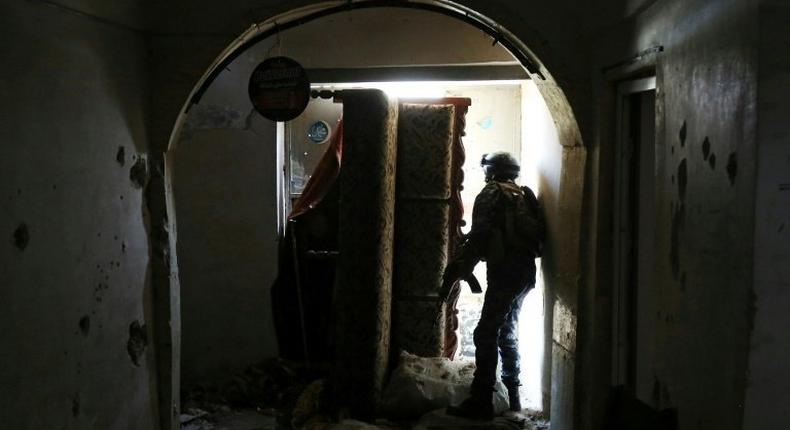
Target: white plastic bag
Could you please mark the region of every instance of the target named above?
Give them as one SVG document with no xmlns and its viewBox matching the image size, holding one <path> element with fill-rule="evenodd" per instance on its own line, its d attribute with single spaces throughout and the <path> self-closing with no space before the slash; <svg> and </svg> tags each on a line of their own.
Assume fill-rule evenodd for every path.
<svg viewBox="0 0 790 430">
<path fill-rule="evenodd" d="M 384 391 L 382 403 L 382 408 L 385 415 L 395 419 L 405 419 L 416 418 L 430 411 L 460 404 L 468 396 L 475 369 L 474 361 L 454 361 L 441 357 L 420 357 L 404 351 L 400 355 L 399 363 Z M 500 413 L 508 409 L 508 403 L 506 389 L 500 382 L 496 383 L 494 395 L 494 405 L 495 413 Z"/>
</svg>

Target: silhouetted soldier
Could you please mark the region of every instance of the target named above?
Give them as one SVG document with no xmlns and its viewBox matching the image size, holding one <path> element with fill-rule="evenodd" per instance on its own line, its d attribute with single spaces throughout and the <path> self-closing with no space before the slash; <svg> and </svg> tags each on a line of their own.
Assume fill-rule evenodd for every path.
<svg viewBox="0 0 790 430">
<path fill-rule="evenodd" d="M 487 184 L 475 199 L 471 230 L 455 256 L 445 269 L 441 299 L 445 301 L 453 284 L 459 279 L 469 277 L 475 265 L 483 259 L 487 264 L 487 289 L 480 319 L 474 333 L 476 369 L 469 397 L 457 407 L 448 408 L 449 414 L 475 419 L 488 420 L 493 418 L 493 392 L 496 381 L 497 355 L 502 357 L 502 380 L 508 391 L 511 411 L 522 410 L 519 395 L 519 361 L 517 327 L 518 316 L 524 298 L 535 283 L 536 268 L 534 259 L 540 255 L 544 233 L 543 215 L 534 193 L 527 187 L 520 187 L 513 182 L 521 170 L 518 163 L 509 153 L 497 152 L 485 155 L 481 161 Z"/>
</svg>

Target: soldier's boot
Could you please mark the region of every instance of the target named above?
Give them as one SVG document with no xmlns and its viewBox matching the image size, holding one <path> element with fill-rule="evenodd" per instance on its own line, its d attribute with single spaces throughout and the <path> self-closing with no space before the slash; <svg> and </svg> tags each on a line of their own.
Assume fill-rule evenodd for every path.
<svg viewBox="0 0 790 430">
<path fill-rule="evenodd" d="M 447 414 L 468 419 L 483 421 L 489 421 L 494 418 L 493 397 L 493 392 L 487 393 L 473 393 L 470 397 L 466 399 L 458 406 L 449 406 L 447 409 Z"/>
<path fill-rule="evenodd" d="M 509 408 L 510 411 L 519 412 L 523 409 L 520 401 L 519 386 L 521 384 L 506 384 L 507 390 L 508 390 Z"/>
</svg>

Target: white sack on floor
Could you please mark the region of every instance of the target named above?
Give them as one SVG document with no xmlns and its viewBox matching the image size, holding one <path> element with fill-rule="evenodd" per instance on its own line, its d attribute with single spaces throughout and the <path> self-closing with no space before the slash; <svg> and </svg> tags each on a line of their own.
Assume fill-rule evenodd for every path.
<svg viewBox="0 0 790 430">
<path fill-rule="evenodd" d="M 382 410 L 386 416 L 397 419 L 417 418 L 430 411 L 461 403 L 468 396 L 475 369 L 474 363 L 454 361 L 440 357 L 421 357 L 401 351 L 399 363 L 383 393 Z M 497 382 L 494 397 L 495 412 L 500 413 L 508 409 L 507 390 L 501 382 Z"/>
</svg>

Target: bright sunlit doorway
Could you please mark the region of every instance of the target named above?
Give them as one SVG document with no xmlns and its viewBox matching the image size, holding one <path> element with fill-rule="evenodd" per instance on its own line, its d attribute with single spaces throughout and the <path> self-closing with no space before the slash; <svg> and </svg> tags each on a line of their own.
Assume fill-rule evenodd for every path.
<svg viewBox="0 0 790 430">
<path fill-rule="evenodd" d="M 484 175 L 478 162 L 485 153 L 497 151 L 508 151 L 518 158 L 522 166 L 522 173 L 517 180 L 519 184 L 528 186 L 539 195 L 537 166 L 545 157 L 545 147 L 558 144 L 556 130 L 545 103 L 531 80 L 481 80 L 477 81 L 401 81 L 313 84 L 314 89 L 333 90 L 348 88 L 379 88 L 391 96 L 402 99 L 417 98 L 467 97 L 473 100 L 466 117 L 466 134 L 463 139 L 466 155 L 462 196 L 465 226 L 462 231 L 467 234 L 471 226 L 472 210 L 475 196 L 485 186 Z M 524 406 L 540 412 L 543 404 L 542 383 L 545 338 L 544 287 L 540 269 L 540 260 L 536 260 L 538 271 L 535 288 L 525 298 L 519 318 L 519 346 L 521 358 L 521 392 Z M 284 132 L 284 146 L 287 152 L 287 193 L 291 202 L 298 198 L 301 190 L 310 178 L 312 170 L 327 146 L 310 139 L 308 127 L 320 120 L 332 128 L 342 114 L 342 105 L 318 98 L 312 100 L 304 114 L 286 126 Z M 459 319 L 459 347 L 455 359 L 474 361 L 473 331 L 480 316 L 484 295 L 474 295 L 463 282 L 462 291 L 457 307 Z M 479 264 L 474 273 L 485 289 L 486 264 Z"/>
</svg>

